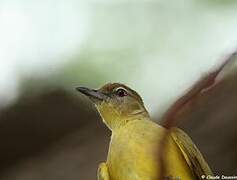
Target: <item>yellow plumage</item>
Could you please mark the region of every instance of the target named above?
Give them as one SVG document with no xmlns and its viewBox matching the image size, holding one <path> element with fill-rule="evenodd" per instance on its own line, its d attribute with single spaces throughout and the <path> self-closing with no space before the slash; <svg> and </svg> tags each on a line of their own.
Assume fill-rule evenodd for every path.
<svg viewBox="0 0 237 180">
<path fill-rule="evenodd" d="M 113 132 L 110 145 L 107 162 L 108 169 L 112 179 L 119 180 L 138 180 L 157 180 L 159 173 L 159 164 L 158 160 L 159 150 L 159 144 L 165 130 L 164 128 L 154 123 L 149 120 L 135 120 L 128 123 L 121 128 Z M 172 176 L 176 178 L 187 179 L 192 179 L 192 173 L 189 168 L 179 148 L 171 137 L 169 140 L 167 143 L 167 148 L 165 152 L 165 158 L 164 160 L 167 172 L 166 176 Z"/>
<path fill-rule="evenodd" d="M 201 179 L 201 175 L 213 175 L 208 165 L 199 151 L 188 136 L 181 130 L 177 128 L 172 128 L 168 134 L 166 139 L 165 146 L 161 147 L 164 134 L 168 132 L 164 127 L 160 126 L 151 120 L 147 111 L 145 108 L 141 98 L 135 91 L 121 84 L 116 83 L 114 84 L 108 84 L 97 90 L 91 90 L 87 88 L 82 88 L 78 90 L 90 97 L 95 103 L 98 110 L 106 125 L 111 129 L 112 133 L 108 154 L 106 162 L 99 165 L 98 172 L 98 180 L 158 180 L 162 172 L 166 179 L 181 180 L 190 180 Z M 160 167 L 161 163 L 159 158 L 159 154 L 162 148 L 165 148 L 163 154 L 164 155 L 163 160 L 165 168 L 165 173 L 160 171 Z"/>
</svg>

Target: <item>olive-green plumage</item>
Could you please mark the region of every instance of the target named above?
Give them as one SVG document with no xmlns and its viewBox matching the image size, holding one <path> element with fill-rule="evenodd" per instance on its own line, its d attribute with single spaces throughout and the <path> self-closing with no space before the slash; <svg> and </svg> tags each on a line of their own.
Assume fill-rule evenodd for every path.
<svg viewBox="0 0 237 180">
<path fill-rule="evenodd" d="M 160 145 L 164 134 L 167 130 L 163 127 L 152 121 L 144 105 L 141 97 L 133 90 L 122 84 L 114 83 L 112 84 L 108 84 L 97 90 L 79 87 L 78 90 L 89 97 L 95 104 L 105 124 L 111 129 L 112 133 L 110 145 L 107 160 L 106 162 L 99 165 L 98 172 L 98 180 L 157 180 L 160 176 L 160 164 L 158 156 L 161 149 Z M 201 179 L 201 175 L 213 175 L 208 165 L 199 151 L 188 136 L 181 130 L 177 128 L 172 128 L 166 140 L 166 144 L 163 158 L 165 167 L 165 172 L 164 176 L 170 179 L 180 179 L 184 180 Z"/>
</svg>

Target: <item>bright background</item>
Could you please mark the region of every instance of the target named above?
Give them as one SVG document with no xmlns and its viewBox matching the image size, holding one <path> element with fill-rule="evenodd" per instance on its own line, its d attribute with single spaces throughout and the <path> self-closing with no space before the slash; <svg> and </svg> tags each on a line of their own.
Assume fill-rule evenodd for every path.
<svg viewBox="0 0 237 180">
<path fill-rule="evenodd" d="M 55 78 L 59 80 L 56 84 L 68 89 L 81 84 L 99 86 L 107 82 L 112 82 L 116 81 L 123 82 L 137 89 L 143 96 L 147 105 L 152 112 L 158 110 L 171 101 L 204 72 L 208 70 L 237 47 L 237 2 L 229 0 L 224 2 L 215 0 L 206 1 L 184 0 L 175 2 L 167 1 L 92 1 L 86 2 L 73 0 L 47 1 L 38 1 L 0 0 L 0 57 L 1 61 L 0 72 L 0 92 L 1 104 L 8 103 L 16 99 L 22 90 L 22 81 L 31 79 L 42 78 L 53 83 Z M 33 86 L 41 86 L 37 82 Z"/>
</svg>

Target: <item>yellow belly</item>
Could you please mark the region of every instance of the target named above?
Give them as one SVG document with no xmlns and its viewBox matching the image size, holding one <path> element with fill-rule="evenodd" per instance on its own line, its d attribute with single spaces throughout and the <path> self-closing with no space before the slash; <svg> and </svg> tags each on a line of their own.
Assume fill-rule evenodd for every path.
<svg viewBox="0 0 237 180">
<path fill-rule="evenodd" d="M 130 122 L 123 127 L 113 132 L 112 134 L 108 156 L 107 163 L 109 171 L 110 177 L 113 180 L 157 180 L 159 176 L 160 172 L 159 159 L 158 161 L 159 151 L 160 147 L 159 147 L 162 136 L 165 130 L 164 128 L 151 121 L 147 120 L 136 120 L 131 122 Z M 194 179 L 194 178 L 181 152 L 172 139 L 173 138 L 169 138 L 166 146 L 166 150 L 164 153 L 166 172 L 165 176 L 169 176 L 175 179 L 190 180 Z"/>
</svg>

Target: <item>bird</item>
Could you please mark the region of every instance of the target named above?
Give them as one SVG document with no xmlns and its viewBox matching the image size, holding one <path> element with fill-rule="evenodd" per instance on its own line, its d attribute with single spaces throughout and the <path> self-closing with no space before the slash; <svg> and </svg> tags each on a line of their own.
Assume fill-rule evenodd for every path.
<svg viewBox="0 0 237 180">
<path fill-rule="evenodd" d="M 140 95 L 133 89 L 121 83 L 108 83 L 97 89 L 93 89 L 86 87 L 76 87 L 77 90 L 88 97 L 93 102 L 103 121 L 112 133 L 106 162 L 100 163 L 97 172 L 97 180 L 156 180 L 160 179 L 179 180 L 194 180 L 213 175 L 212 171 L 201 153 L 187 134 L 182 130 L 176 127 L 173 127 L 169 129 L 160 125 L 152 120 L 148 112 Z M 165 140 L 165 148 L 162 141 L 166 132 L 169 132 Z M 164 147 L 162 162 L 159 160 L 159 155 L 162 151 Z M 161 168 L 162 164 L 165 166 L 165 170 Z"/>
</svg>

